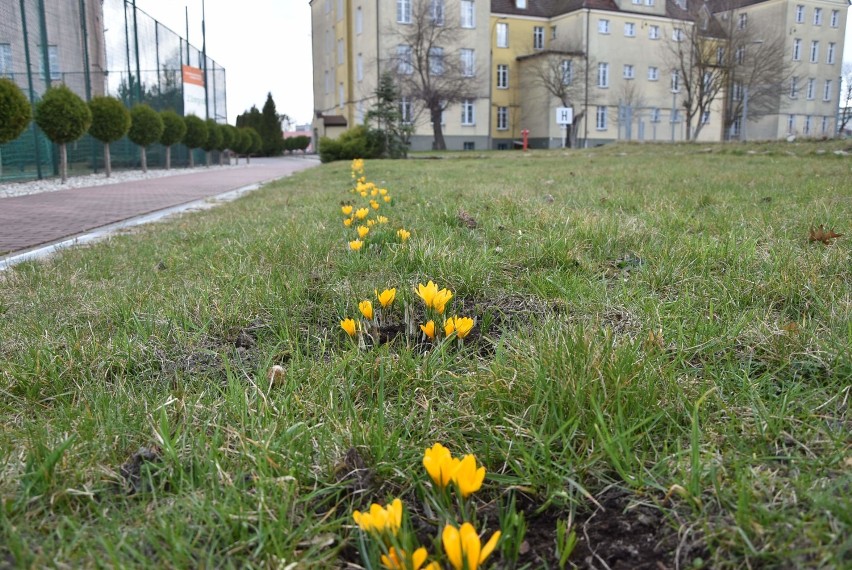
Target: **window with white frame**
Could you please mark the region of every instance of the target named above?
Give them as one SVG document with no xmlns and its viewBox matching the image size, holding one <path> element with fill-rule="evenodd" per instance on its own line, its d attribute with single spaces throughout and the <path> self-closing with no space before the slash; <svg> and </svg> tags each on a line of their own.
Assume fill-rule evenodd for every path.
<svg viewBox="0 0 852 570">
<path fill-rule="evenodd" d="M 360 6 L 356 8 L 355 17 L 355 33 L 360 35 L 363 31 L 363 11 Z"/>
<path fill-rule="evenodd" d="M 610 29 L 609 25 L 610 23 L 608 19 L 600 19 L 598 22 L 598 32 L 602 34 L 610 34 Z"/>
<path fill-rule="evenodd" d="M 399 101 L 399 105 L 400 119 L 403 124 L 410 124 L 413 122 L 412 107 L 412 100 L 408 97 L 401 97 Z"/>
<path fill-rule="evenodd" d="M 337 46 L 337 61 L 338 65 L 342 65 L 344 62 L 344 43 L 343 39 L 338 39 Z"/>
<path fill-rule="evenodd" d="M 745 59 L 745 53 L 746 49 L 745 46 L 738 46 L 735 52 L 735 60 L 737 64 L 743 64 Z"/>
<path fill-rule="evenodd" d="M 605 88 L 609 87 L 609 63 L 599 63 L 598 67 L 597 86 L 601 88 Z"/>
<path fill-rule="evenodd" d="M 805 9 L 804 5 L 796 5 L 795 12 L 795 19 L 796 23 L 804 23 L 805 13 Z"/>
<path fill-rule="evenodd" d="M 59 59 L 58 46 L 54 45 L 48 45 L 48 63 L 50 70 L 50 79 L 54 81 L 61 79 L 62 75 Z M 43 76 L 45 72 L 43 58 L 39 57 L 40 67 L 40 72 Z M 40 45 L 38 49 L 42 49 Z"/>
<path fill-rule="evenodd" d="M 809 78 L 806 85 L 806 99 L 811 100 L 815 98 L 815 78 Z"/>
<path fill-rule="evenodd" d="M 444 72 L 444 49 L 441 47 L 432 47 L 428 49 L 429 67 L 430 74 L 435 75 L 442 75 Z"/>
<path fill-rule="evenodd" d="M 670 122 L 672 123 L 676 123 L 680 122 L 681 119 L 680 114 L 680 110 L 678 109 L 672 109 L 672 114 L 670 118 Z"/>
<path fill-rule="evenodd" d="M 555 41 L 557 38 L 557 27 L 555 26 L 551 26 L 550 29 L 550 37 L 551 41 Z"/>
<path fill-rule="evenodd" d="M 739 101 L 743 99 L 743 87 L 742 83 L 738 82 L 734 82 L 732 85 L 732 94 L 731 96 L 733 101 Z"/>
<path fill-rule="evenodd" d="M 645 5 L 649 7 L 653 7 L 655 4 L 655 0 L 645 0 Z"/>
<path fill-rule="evenodd" d="M 398 73 L 405 75 L 409 75 L 413 73 L 412 56 L 412 48 L 408 45 L 397 45 L 397 51 Z"/>
<path fill-rule="evenodd" d="M 356 57 L 356 78 L 359 82 L 363 80 L 364 73 L 363 60 L 363 55 L 359 52 Z"/>
<path fill-rule="evenodd" d="M 830 26 L 833 28 L 837 28 L 839 24 L 839 10 L 833 10 L 831 11 L 830 20 Z"/>
<path fill-rule="evenodd" d="M 724 47 L 717 47 L 716 52 L 716 61 L 717 65 L 721 65 L 724 63 L 725 51 Z"/>
<path fill-rule="evenodd" d="M 807 135 L 811 134 L 812 122 L 812 116 L 809 115 L 805 117 L 803 128 L 803 135 Z"/>
<path fill-rule="evenodd" d="M 658 123 L 660 122 L 661 114 L 661 109 L 656 107 L 650 109 L 650 122 L 654 123 Z"/>
<path fill-rule="evenodd" d="M 710 111 L 706 110 L 702 112 L 701 119 L 701 124 L 705 125 L 709 124 L 710 120 Z"/>
<path fill-rule="evenodd" d="M 526 9 L 527 7 L 527 0 L 516 0 L 516 8 L 521 9 Z"/>
<path fill-rule="evenodd" d="M 397 0 L 397 22 L 399 23 L 410 24 L 412 21 L 412 0 Z"/>
<path fill-rule="evenodd" d="M 791 114 L 792 115 L 788 115 L 787 120 L 787 132 L 788 134 L 792 134 L 795 132 L 795 128 L 796 116 Z"/>
<path fill-rule="evenodd" d="M 823 101 L 830 101 L 832 97 L 832 79 L 827 79 L 824 83 Z"/>
<path fill-rule="evenodd" d="M 11 44 L 7 43 L 0 43 L 0 77 L 12 77 L 12 53 Z"/>
<path fill-rule="evenodd" d="M 460 5 L 461 10 L 460 21 L 460 26 L 463 28 L 475 28 L 475 9 L 473 0 L 461 0 Z"/>
<path fill-rule="evenodd" d="M 704 73 L 702 80 L 702 88 L 705 93 L 710 92 L 713 81 L 713 74 L 709 71 Z"/>
<path fill-rule="evenodd" d="M 356 107 L 356 111 L 355 120 L 356 124 L 364 124 L 365 113 L 364 110 L 364 104 L 362 100 L 358 100 Z"/>
<path fill-rule="evenodd" d="M 608 110 L 606 106 L 597 106 L 596 111 L 596 129 L 600 131 L 607 129 L 607 114 Z"/>
<path fill-rule="evenodd" d="M 798 38 L 793 40 L 792 57 L 792 61 L 801 61 L 801 50 L 802 40 Z"/>
<path fill-rule="evenodd" d="M 816 26 L 821 26 L 822 22 L 822 8 L 816 7 L 814 8 L 813 17 L 813 24 Z"/>
<path fill-rule="evenodd" d="M 508 23 L 497 23 L 496 28 L 496 44 L 498 48 L 506 48 L 509 46 L 508 35 Z"/>
<path fill-rule="evenodd" d="M 463 99 L 461 103 L 461 124 L 467 126 L 475 125 L 475 108 L 473 99 Z"/>
<path fill-rule="evenodd" d="M 535 26 L 533 29 L 533 49 L 538 50 L 544 49 L 544 28 L 540 26 Z"/>
<path fill-rule="evenodd" d="M 497 130 L 508 130 L 508 116 L 509 112 L 508 107 L 502 106 L 497 108 Z"/>
<path fill-rule="evenodd" d="M 659 25 L 650 25 L 649 28 L 649 39 L 654 40 L 660 39 L 660 29 Z"/>
<path fill-rule="evenodd" d="M 658 81 L 659 77 L 659 71 L 658 67 L 653 66 L 649 66 L 648 69 L 648 80 L 651 81 Z"/>
<path fill-rule="evenodd" d="M 676 93 L 680 91 L 680 75 L 679 70 L 676 69 L 672 71 L 671 78 L 671 91 Z"/>
<path fill-rule="evenodd" d="M 675 27 L 673 30 L 672 37 L 673 41 L 679 42 L 683 40 L 684 38 L 684 32 L 682 28 Z"/>
<path fill-rule="evenodd" d="M 827 52 L 827 57 L 826 62 L 829 64 L 835 64 L 835 58 L 836 46 L 835 42 L 829 42 Z"/>
<path fill-rule="evenodd" d="M 571 84 L 573 81 L 573 64 L 572 60 L 562 60 L 561 65 L 562 85 L 566 86 Z"/>
<path fill-rule="evenodd" d="M 326 94 L 330 93 L 331 88 L 331 84 L 330 73 L 327 69 L 324 73 L 324 87 L 325 87 L 324 91 Z"/>
<path fill-rule="evenodd" d="M 640 5 L 642 4 L 642 0 L 632 0 L 632 4 L 636 5 Z"/>
<path fill-rule="evenodd" d="M 473 49 L 465 48 L 461 48 L 460 53 L 461 69 L 463 77 L 473 77 L 475 74 L 475 53 Z"/>
<path fill-rule="evenodd" d="M 443 26 L 445 22 L 445 11 L 444 0 L 430 0 L 430 14 L 432 23 L 437 26 Z"/>
<path fill-rule="evenodd" d="M 810 63 L 817 63 L 819 58 L 819 41 L 814 39 L 811 43 L 810 52 Z"/>
<path fill-rule="evenodd" d="M 746 13 L 740 13 L 738 19 L 738 28 L 742 30 L 743 29 L 747 28 L 748 18 L 748 14 Z"/>
<path fill-rule="evenodd" d="M 508 66 L 507 64 L 497 64 L 496 81 L 496 87 L 499 89 L 508 89 L 509 85 Z"/>
<path fill-rule="evenodd" d="M 466 151 L 470 151 L 475 150 L 475 141 L 464 141 L 463 144 L 463 150 Z"/>
<path fill-rule="evenodd" d="M 338 95 L 339 106 L 343 108 L 345 101 L 345 97 L 344 84 L 340 82 L 339 86 Z"/>
<path fill-rule="evenodd" d="M 627 37 L 635 37 L 636 33 L 636 28 L 635 23 L 631 22 L 626 22 L 624 25 L 624 35 Z"/>
<path fill-rule="evenodd" d="M 630 64 L 625 64 L 623 67 L 623 78 L 631 80 L 635 78 L 635 70 L 634 65 Z"/>
<path fill-rule="evenodd" d="M 829 128 L 829 117 L 827 116 L 823 116 L 822 119 L 821 128 L 822 134 L 828 134 Z"/>
<path fill-rule="evenodd" d="M 790 98 L 796 98 L 798 94 L 798 76 L 792 76 L 790 83 Z"/>
</svg>

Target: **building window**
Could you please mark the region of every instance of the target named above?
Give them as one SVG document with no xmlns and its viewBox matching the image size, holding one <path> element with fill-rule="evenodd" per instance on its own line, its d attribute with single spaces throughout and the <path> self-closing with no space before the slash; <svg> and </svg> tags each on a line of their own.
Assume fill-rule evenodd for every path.
<svg viewBox="0 0 852 570">
<path fill-rule="evenodd" d="M 826 60 L 828 64 L 835 64 L 835 56 L 836 44 L 833 42 L 829 42 L 828 46 L 827 55 L 827 60 Z"/>
<path fill-rule="evenodd" d="M 605 19 L 600 19 L 598 23 L 598 32 L 602 34 L 608 34 L 610 33 L 609 24 L 609 20 Z"/>
<path fill-rule="evenodd" d="M 679 70 L 673 70 L 671 77 L 671 91 L 675 93 L 680 92 L 680 83 Z"/>
<path fill-rule="evenodd" d="M 400 119 L 403 124 L 410 124 L 413 122 L 412 105 L 411 99 L 407 97 L 401 97 L 399 104 Z"/>
<path fill-rule="evenodd" d="M 508 130 L 508 107 L 497 107 L 497 130 Z"/>
<path fill-rule="evenodd" d="M 635 37 L 636 33 L 636 28 L 635 23 L 628 22 L 624 24 L 624 35 L 627 37 Z"/>
<path fill-rule="evenodd" d="M 11 44 L 7 43 L 0 43 L 0 77 L 12 77 L 12 55 Z"/>
<path fill-rule="evenodd" d="M 356 8 L 355 17 L 355 33 L 360 35 L 363 31 L 363 11 L 360 6 Z"/>
<path fill-rule="evenodd" d="M 544 28 L 536 25 L 533 29 L 533 49 L 540 50 L 544 49 Z"/>
<path fill-rule="evenodd" d="M 412 56 L 412 50 L 411 46 L 405 45 L 399 45 L 397 48 L 398 72 L 404 75 L 409 75 L 413 73 L 413 68 L 411 56 Z"/>
<path fill-rule="evenodd" d="M 701 124 L 705 125 L 709 124 L 710 120 L 710 111 L 703 111 L 701 117 Z"/>
<path fill-rule="evenodd" d="M 635 72 L 634 65 L 630 64 L 625 64 L 623 67 L 623 78 L 631 80 L 635 78 Z"/>
<path fill-rule="evenodd" d="M 598 63 L 598 71 L 597 86 L 601 88 L 607 88 L 609 85 L 609 63 Z"/>
<path fill-rule="evenodd" d="M 815 95 L 815 78 L 809 78 L 806 85 L 806 99 L 810 100 L 814 99 Z"/>
<path fill-rule="evenodd" d="M 821 128 L 822 134 L 828 134 L 829 128 L 829 117 L 825 116 L 822 117 L 822 121 Z"/>
<path fill-rule="evenodd" d="M 791 79 L 790 86 L 791 84 L 790 91 L 790 98 L 796 98 L 798 93 L 798 77 L 794 75 Z"/>
<path fill-rule="evenodd" d="M 640 5 L 642 4 L 642 0 L 632 0 L 632 4 L 636 5 Z"/>
<path fill-rule="evenodd" d="M 467 141 L 463 142 L 463 150 L 467 151 L 471 151 L 475 150 L 475 142 L 471 141 Z"/>
<path fill-rule="evenodd" d="M 331 87 L 330 75 L 328 70 L 327 69 L 324 73 L 325 83 L 325 92 L 327 95 L 330 91 Z"/>
<path fill-rule="evenodd" d="M 816 26 L 821 26 L 822 22 L 822 9 L 817 7 L 814 8 L 813 17 L 813 24 Z"/>
<path fill-rule="evenodd" d="M 792 135 L 795 131 L 795 115 L 788 115 L 787 122 L 787 133 Z"/>
<path fill-rule="evenodd" d="M 460 54 L 462 73 L 463 77 L 473 77 L 475 74 L 475 53 L 473 49 L 461 48 Z"/>
<path fill-rule="evenodd" d="M 830 20 L 830 24 L 832 28 L 837 28 L 839 24 L 839 11 L 837 10 L 833 10 L 831 11 Z"/>
<path fill-rule="evenodd" d="M 684 38 L 684 33 L 683 29 L 679 28 L 674 28 L 673 31 L 672 37 L 673 41 L 678 42 L 682 41 Z"/>
<path fill-rule="evenodd" d="M 561 65 L 562 81 L 562 85 L 566 86 L 571 84 L 573 81 L 573 64 L 571 60 L 562 60 Z"/>
<path fill-rule="evenodd" d="M 397 23 L 410 24 L 412 21 L 412 0 L 397 0 Z"/>
<path fill-rule="evenodd" d="M 670 120 L 671 123 L 676 123 L 680 122 L 680 110 L 678 109 L 674 109 L 673 108 L 672 113 Z"/>
<path fill-rule="evenodd" d="M 659 78 L 659 71 L 657 67 L 651 66 L 648 69 L 648 80 L 651 81 L 657 81 Z"/>
<path fill-rule="evenodd" d="M 508 39 L 508 23 L 497 23 L 496 31 L 497 37 L 497 48 L 508 48 L 509 44 Z"/>
<path fill-rule="evenodd" d="M 557 38 L 557 27 L 555 26 L 551 26 L 550 29 L 551 33 L 550 35 L 551 41 L 555 41 Z"/>
<path fill-rule="evenodd" d="M 345 100 L 345 96 L 344 87 L 343 83 L 340 83 L 339 86 L 338 97 L 339 101 L 339 105 L 341 108 L 344 106 Z"/>
<path fill-rule="evenodd" d="M 516 8 L 521 9 L 526 9 L 527 7 L 527 0 L 516 0 Z"/>
<path fill-rule="evenodd" d="M 430 13 L 431 19 L 433 24 L 437 26 L 443 26 L 445 22 L 444 0 L 431 0 L 430 9 Z"/>
<path fill-rule="evenodd" d="M 734 82 L 732 86 L 732 100 L 739 101 L 743 99 L 743 88 L 742 83 L 738 82 Z"/>
<path fill-rule="evenodd" d="M 802 40 L 797 38 L 793 41 L 792 61 L 801 61 L 801 46 Z"/>
<path fill-rule="evenodd" d="M 704 73 L 702 80 L 702 88 L 705 93 L 710 92 L 713 82 L 713 74 L 709 71 Z"/>
<path fill-rule="evenodd" d="M 742 117 L 738 116 L 734 121 L 731 126 L 731 134 L 734 136 L 739 136 L 741 132 L 742 121 Z"/>
<path fill-rule="evenodd" d="M 337 61 L 338 65 L 344 64 L 344 43 L 343 39 L 338 39 L 337 46 Z"/>
<path fill-rule="evenodd" d="M 508 69 L 508 65 L 504 64 L 497 64 L 496 82 L 497 81 L 496 87 L 499 89 L 508 89 L 509 85 Z"/>
<path fill-rule="evenodd" d="M 475 125 L 475 114 L 474 99 L 463 99 L 461 103 L 461 124 L 466 126 L 470 126 Z"/>
<path fill-rule="evenodd" d="M 651 7 L 653 7 L 655 4 L 655 0 L 645 0 L 645 2 L 646 6 Z"/>
<path fill-rule="evenodd" d="M 805 117 L 805 119 L 803 129 L 803 134 L 806 135 L 812 134 L 811 133 L 812 116 L 809 115 Z"/>
<path fill-rule="evenodd" d="M 814 63 L 818 62 L 819 54 L 819 41 L 814 39 L 811 43 L 810 54 L 810 63 Z"/>
<path fill-rule="evenodd" d="M 745 46 L 739 46 L 735 52 L 735 58 L 736 64 L 741 65 L 744 63 L 745 57 Z"/>
<path fill-rule="evenodd" d="M 460 24 L 462 28 L 475 28 L 475 17 L 474 0 L 461 0 L 460 4 L 461 8 L 461 17 Z"/>
<path fill-rule="evenodd" d="M 607 130 L 607 106 L 597 106 L 596 111 L 596 129 L 600 131 L 601 130 Z"/>
<path fill-rule="evenodd" d="M 804 23 L 805 11 L 805 7 L 802 5 L 797 5 L 795 9 L 795 19 L 796 23 Z"/>
<path fill-rule="evenodd" d="M 361 53 L 358 53 L 356 59 L 356 77 L 359 82 L 363 80 L 363 57 Z"/>
<path fill-rule="evenodd" d="M 724 63 L 725 51 L 724 47 L 717 47 L 716 54 L 716 61 L 717 65 L 721 65 Z"/>
<path fill-rule="evenodd" d="M 48 45 L 48 63 L 50 70 L 50 79 L 54 81 L 61 79 L 62 75 L 59 63 L 58 48 L 56 45 Z M 43 58 L 39 57 L 40 67 L 40 74 L 44 75 L 45 71 Z M 42 49 L 40 45 L 38 49 Z"/>
<path fill-rule="evenodd" d="M 660 39 L 660 27 L 657 25 L 652 25 L 650 26 L 649 27 L 649 39 L 654 40 Z"/>
<path fill-rule="evenodd" d="M 659 123 L 660 121 L 661 116 L 661 112 L 660 108 L 654 108 L 650 109 L 650 122 L 655 123 Z"/>
<path fill-rule="evenodd" d="M 738 28 L 742 30 L 746 28 L 747 27 L 748 19 L 748 14 L 746 13 L 741 13 L 743 14 L 739 14 L 738 21 Z"/>
<path fill-rule="evenodd" d="M 444 51 L 442 47 L 433 47 L 428 49 L 429 67 L 430 73 L 433 75 L 442 75 L 444 72 Z"/>
<path fill-rule="evenodd" d="M 824 81 L 824 86 L 823 101 L 830 101 L 832 94 L 832 80 L 829 79 Z"/>
</svg>

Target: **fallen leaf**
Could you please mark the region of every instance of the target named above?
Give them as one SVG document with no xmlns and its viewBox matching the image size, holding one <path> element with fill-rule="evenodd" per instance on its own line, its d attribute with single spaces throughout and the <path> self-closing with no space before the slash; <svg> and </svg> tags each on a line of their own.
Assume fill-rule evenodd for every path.
<svg viewBox="0 0 852 570">
<path fill-rule="evenodd" d="M 810 229 L 809 242 L 814 242 L 818 241 L 830 246 L 831 240 L 841 237 L 844 234 L 839 234 L 830 229 L 826 230 L 821 223 L 817 228 L 811 227 Z"/>
</svg>

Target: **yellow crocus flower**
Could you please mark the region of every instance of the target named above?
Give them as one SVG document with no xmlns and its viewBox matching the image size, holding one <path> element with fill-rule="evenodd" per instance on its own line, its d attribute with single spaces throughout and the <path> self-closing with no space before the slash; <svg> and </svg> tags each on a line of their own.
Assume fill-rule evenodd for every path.
<svg viewBox="0 0 852 570">
<path fill-rule="evenodd" d="M 354 337 L 356 334 L 356 324 L 354 320 L 350 318 L 346 318 L 348 319 L 341 320 L 340 323 L 341 328 L 351 337 Z"/>
<path fill-rule="evenodd" d="M 445 288 L 437 292 L 433 298 L 432 306 L 439 314 L 443 314 L 447 303 L 452 299 L 453 295 L 449 290 Z"/>
<path fill-rule="evenodd" d="M 406 230 L 401 228 L 397 232 L 398 237 L 404 242 L 408 240 L 410 236 L 410 232 Z"/>
<path fill-rule="evenodd" d="M 461 493 L 464 499 L 481 488 L 486 472 L 484 466 L 476 467 L 476 460 L 473 455 L 467 454 L 459 463 L 454 471 L 452 479 Z"/>
<path fill-rule="evenodd" d="M 452 479 L 455 471 L 458 466 L 458 459 L 452 458 L 450 451 L 440 443 L 435 443 L 431 448 L 427 448 L 422 461 L 424 467 L 436 486 L 442 489 L 446 487 Z"/>
<path fill-rule="evenodd" d="M 455 330 L 454 317 L 449 317 L 445 322 L 444 328 L 445 332 L 445 336 L 449 337 Z"/>
<path fill-rule="evenodd" d="M 360 193 L 361 197 L 367 197 L 367 192 L 365 191 L 361 191 Z"/>
<path fill-rule="evenodd" d="M 370 195 L 372 196 L 376 196 L 378 193 L 378 189 L 375 188 L 375 187 L 371 190 Z"/>
<path fill-rule="evenodd" d="M 435 336 L 435 324 L 433 320 L 429 320 L 425 325 L 420 324 L 420 327 L 423 332 L 430 340 L 434 340 Z"/>
<path fill-rule="evenodd" d="M 363 242 L 359 239 L 355 239 L 357 240 L 350 241 L 349 244 L 350 249 L 354 251 L 357 251 L 361 249 L 363 245 Z"/>
<path fill-rule="evenodd" d="M 371 220 L 367 220 L 367 223 L 366 221 L 368 227 L 371 227 L 376 224 L 375 220 L 369 219 Z"/>
<path fill-rule="evenodd" d="M 390 289 L 386 289 L 380 293 L 375 289 L 376 296 L 382 307 L 383 308 L 387 308 L 392 304 L 395 299 L 396 292 L 396 288 L 392 288 Z"/>
<path fill-rule="evenodd" d="M 368 226 L 362 225 L 358 226 L 357 230 L 359 237 L 363 239 L 369 233 L 370 229 Z"/>
<path fill-rule="evenodd" d="M 388 218 L 385 216 L 380 216 L 382 215 L 378 216 L 377 217 L 377 222 L 381 224 L 385 224 L 388 223 Z"/>
<path fill-rule="evenodd" d="M 384 197 L 383 195 L 383 200 L 388 203 L 392 200 L 391 199 L 390 195 L 385 195 Z"/>
<path fill-rule="evenodd" d="M 343 205 L 342 207 L 341 205 L 341 210 L 344 215 L 348 216 L 352 213 L 353 209 L 353 205 Z"/>
<path fill-rule="evenodd" d="M 370 200 L 370 205 L 373 209 L 378 210 L 380 206 L 378 202 L 374 200 Z"/>
<path fill-rule="evenodd" d="M 474 325 L 474 319 L 467 317 L 460 317 L 456 316 L 454 320 L 455 327 L 458 338 L 464 339 L 471 331 Z"/>
<path fill-rule="evenodd" d="M 390 504 L 385 507 L 375 503 L 372 504 L 369 512 L 362 513 L 357 510 L 353 512 L 353 519 L 364 532 L 388 532 L 395 535 L 401 526 L 402 514 L 402 504 L 401 500 L 397 498 Z"/>
<path fill-rule="evenodd" d="M 349 227 L 352 225 L 353 221 L 353 219 L 351 218 L 347 218 L 345 219 L 344 219 L 343 223 L 345 227 Z"/>
<path fill-rule="evenodd" d="M 483 547 L 481 541 L 474 527 L 466 521 L 459 529 L 451 525 L 445 526 L 442 535 L 442 544 L 446 555 L 455 570 L 477 570 L 494 550 L 501 535 L 501 531 L 497 530 Z"/>
<path fill-rule="evenodd" d="M 359 309 L 362 314 L 366 319 L 371 320 L 373 319 L 373 309 L 371 301 L 367 300 L 364 300 L 359 303 Z"/>
<path fill-rule="evenodd" d="M 425 547 L 420 547 L 409 557 L 405 551 L 391 547 L 387 555 L 381 555 L 381 562 L 384 567 L 390 570 L 420 570 L 428 555 L 428 553 Z M 433 562 L 428 565 L 425 570 L 436 568 L 440 570 L 440 566 Z"/>
<path fill-rule="evenodd" d="M 427 308 L 431 308 L 435 297 L 438 292 L 437 285 L 430 280 L 425 287 L 422 283 L 418 285 L 416 292 L 418 296 L 422 299 Z"/>
<path fill-rule="evenodd" d="M 359 208 L 355 213 L 356 217 L 360 220 L 362 220 L 367 217 L 369 213 L 369 209 L 367 208 Z"/>
<path fill-rule="evenodd" d="M 383 196 L 385 196 L 387 193 L 388 192 L 387 189 L 383 188 L 379 190 L 379 193 Z"/>
</svg>

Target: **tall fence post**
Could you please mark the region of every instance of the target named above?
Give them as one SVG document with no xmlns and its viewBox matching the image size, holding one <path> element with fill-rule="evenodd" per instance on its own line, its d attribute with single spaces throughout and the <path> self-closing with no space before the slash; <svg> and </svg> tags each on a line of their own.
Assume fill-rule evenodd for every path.
<svg viewBox="0 0 852 570">
<path fill-rule="evenodd" d="M 20 0 L 21 15 L 25 57 L 30 102 L 33 107 L 36 104 L 31 65 L 31 58 L 29 46 L 29 38 L 26 17 L 26 11 L 25 0 Z M 34 155 L 36 163 L 37 177 L 39 180 L 43 179 L 43 172 L 42 172 L 38 132 L 35 121 L 31 122 L 31 131 L 33 136 L 34 150 Z"/>
</svg>

